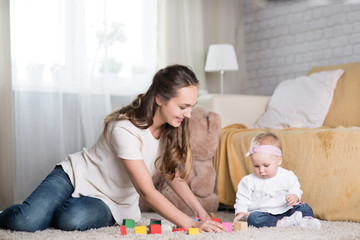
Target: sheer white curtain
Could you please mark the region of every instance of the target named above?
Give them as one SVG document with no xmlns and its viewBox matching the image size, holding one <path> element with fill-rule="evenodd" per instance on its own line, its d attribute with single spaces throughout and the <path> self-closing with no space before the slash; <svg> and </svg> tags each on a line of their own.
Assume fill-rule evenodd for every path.
<svg viewBox="0 0 360 240">
<path fill-rule="evenodd" d="M 11 0 L 11 39 L 15 129 L 15 202 L 21 201 L 34 189 L 56 164 L 63 160 L 67 154 L 79 151 L 84 147 L 90 147 L 96 140 L 102 129 L 104 116 L 113 109 L 129 103 L 131 98 L 147 89 L 156 70 L 156 52 L 157 0 L 100 0 L 96 1 L 76 0 Z"/>
<path fill-rule="evenodd" d="M 10 45 L 10 21 L 9 0 L 0 0 L 0 111 L 1 115 L 0 126 L 0 200 L 0 211 L 13 202 L 14 193 L 13 192 L 14 188 L 13 184 L 14 172 L 14 164 L 13 160 L 14 156 L 13 141 L 14 143 L 13 128 L 13 115 L 12 100 L 11 77 Z"/>
<path fill-rule="evenodd" d="M 203 32 L 203 5 L 201 0 L 159 0 L 158 25 L 158 52 L 159 66 L 162 67 L 171 64 L 177 63 L 186 65 L 191 67 L 196 74 L 200 82 L 200 89 L 206 89 L 204 68 L 205 58 Z"/>
</svg>

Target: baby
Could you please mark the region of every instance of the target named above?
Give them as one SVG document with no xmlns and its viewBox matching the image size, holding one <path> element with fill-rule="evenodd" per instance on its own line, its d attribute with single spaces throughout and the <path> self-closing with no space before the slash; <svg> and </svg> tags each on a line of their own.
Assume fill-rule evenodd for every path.
<svg viewBox="0 0 360 240">
<path fill-rule="evenodd" d="M 302 193 L 298 179 L 293 172 L 280 167 L 282 160 L 281 142 L 275 134 L 268 132 L 260 134 L 253 138 L 250 148 L 246 156 L 250 156 L 254 169 L 253 173 L 242 178 L 238 186 L 236 197 L 234 222 L 246 217 L 249 225 L 257 227 L 281 227 L 298 226 L 308 228 L 320 228 L 320 221 L 314 218 L 312 208 L 307 204 L 300 201 Z"/>
</svg>

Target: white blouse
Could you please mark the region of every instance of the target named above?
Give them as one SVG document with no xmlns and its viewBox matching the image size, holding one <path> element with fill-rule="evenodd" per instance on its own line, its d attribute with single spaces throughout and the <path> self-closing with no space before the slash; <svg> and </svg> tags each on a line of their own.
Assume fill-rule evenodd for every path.
<svg viewBox="0 0 360 240">
<path fill-rule="evenodd" d="M 277 173 L 274 177 L 266 179 L 259 178 L 253 173 L 244 177 L 238 185 L 238 188 L 236 196 L 236 202 L 234 206 L 235 210 L 235 214 L 242 212 L 246 213 L 256 211 L 267 212 L 273 214 L 281 214 L 292 208 L 292 206 L 288 206 L 286 202 L 286 196 L 289 194 L 296 194 L 301 200 L 302 192 L 298 179 L 293 172 L 280 167 L 279 166 Z"/>
<path fill-rule="evenodd" d="M 64 161 L 60 163 L 65 171 L 68 175 L 74 187 L 74 191 L 72 197 L 88 196 L 100 199 L 105 202 L 110 209 L 115 220 L 118 224 L 122 224 L 122 220 L 127 218 L 139 221 L 141 217 L 140 210 L 138 206 L 139 196 L 128 175 L 121 159 L 145 161 L 144 162 L 152 176 L 157 171 L 154 165 L 156 158 L 160 155 L 159 140 L 155 139 L 148 128 L 144 130 L 136 127 L 129 120 L 123 120 L 110 123 L 108 130 L 108 145 L 102 134 L 96 143 L 90 148 L 77 153 L 68 155 Z"/>
</svg>

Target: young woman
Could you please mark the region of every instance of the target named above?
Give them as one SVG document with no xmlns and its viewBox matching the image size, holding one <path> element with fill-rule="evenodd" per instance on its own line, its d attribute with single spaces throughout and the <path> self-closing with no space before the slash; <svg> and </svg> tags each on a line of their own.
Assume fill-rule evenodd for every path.
<svg viewBox="0 0 360 240">
<path fill-rule="evenodd" d="M 7 229 L 32 232 L 45 229 L 50 226 L 61 230 L 85 230 L 113 225 L 116 221 L 120 225 L 123 219 L 129 219 L 140 220 L 141 215 L 138 205 L 139 195 L 155 210 L 161 215 L 176 225 L 183 228 L 197 227 L 203 232 L 224 231 L 222 224 L 212 221 L 207 213 L 198 201 L 184 180 L 187 178 L 191 165 L 191 153 L 189 141 L 190 134 L 188 123 L 192 109 L 197 101 L 198 80 L 193 72 L 185 66 L 177 65 L 172 65 L 158 71 L 155 75 L 151 85 L 145 94 L 141 94 L 129 105 L 114 111 L 105 117 L 103 133 L 91 148 L 70 155 L 53 170 L 30 196 L 21 204 L 12 206 L 0 213 L 0 227 Z M 156 190 L 152 181 L 152 176 L 157 170 L 161 172 L 168 183 L 201 220 L 197 222 L 179 210 L 160 193 Z"/>
</svg>

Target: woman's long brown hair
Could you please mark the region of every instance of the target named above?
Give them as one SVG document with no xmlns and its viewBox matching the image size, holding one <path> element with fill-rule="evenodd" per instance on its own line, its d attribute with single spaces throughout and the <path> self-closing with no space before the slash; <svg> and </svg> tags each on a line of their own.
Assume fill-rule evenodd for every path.
<svg viewBox="0 0 360 240">
<path fill-rule="evenodd" d="M 135 100 L 125 107 L 115 110 L 106 116 L 104 122 L 103 136 L 107 142 L 107 134 L 109 125 L 112 121 L 127 120 L 131 121 L 135 126 L 141 129 L 146 129 L 153 124 L 153 118 L 158 106 L 155 99 L 158 95 L 162 100 L 166 102 L 177 95 L 179 89 L 184 87 L 193 86 L 197 86 L 199 83 L 193 71 L 187 67 L 182 65 L 172 65 L 158 71 L 154 76 L 151 85 L 145 94 L 139 94 Z M 161 158 L 161 163 L 158 168 L 163 171 L 168 179 L 173 180 L 176 173 L 176 169 L 180 170 L 180 179 L 187 179 L 191 166 L 191 155 L 190 140 L 189 119 L 184 119 L 180 126 L 176 128 L 164 123 L 161 135 L 161 141 L 164 145 L 164 152 L 156 160 L 157 164 Z"/>
</svg>

